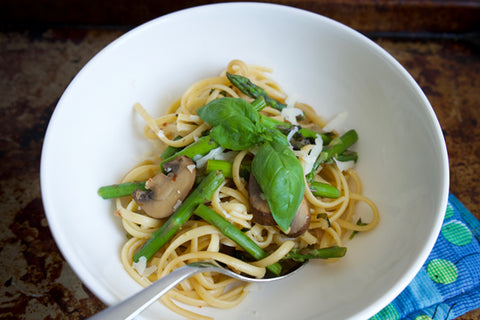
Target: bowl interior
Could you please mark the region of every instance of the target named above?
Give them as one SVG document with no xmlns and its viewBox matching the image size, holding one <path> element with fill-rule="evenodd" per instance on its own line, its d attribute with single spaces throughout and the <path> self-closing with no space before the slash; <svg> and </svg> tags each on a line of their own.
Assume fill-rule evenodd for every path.
<svg viewBox="0 0 480 320">
<path fill-rule="evenodd" d="M 233 59 L 274 68 L 273 78 L 281 84 L 286 92 L 313 106 L 326 120 L 343 111 L 349 112 L 344 128 L 355 128 L 359 134 L 357 170 L 364 184 L 364 193 L 377 203 L 381 214 L 380 226 L 371 233 L 358 235 L 347 244 L 348 254 L 341 262 L 333 264 L 312 261 L 303 271 L 279 283 L 257 286 L 240 306 L 230 310 L 201 309 L 202 313 L 231 319 L 312 318 L 332 319 L 367 318 L 389 303 L 410 281 L 426 259 L 439 231 L 448 193 L 448 169 L 446 149 L 438 122 L 425 96 L 407 72 L 386 52 L 358 33 L 338 23 L 315 14 L 279 5 L 232 3 L 193 8 L 159 18 L 134 29 L 109 45 L 92 59 L 73 80 L 61 98 L 50 122 L 45 140 L 41 165 L 41 186 L 47 217 L 54 236 L 63 254 L 85 284 L 100 298 L 110 305 L 142 289 L 125 272 L 119 260 L 119 251 L 126 238 L 118 218 L 113 215 L 113 203 L 100 198 L 95 191 L 101 186 L 117 182 L 125 172 L 151 151 L 151 145 L 142 138 L 143 121 L 133 111 L 133 103 L 140 102 L 153 116 L 158 116 L 194 82 L 202 78 L 216 75 Z M 176 315 L 158 303 L 143 313 L 145 319 L 177 319 Z"/>
</svg>

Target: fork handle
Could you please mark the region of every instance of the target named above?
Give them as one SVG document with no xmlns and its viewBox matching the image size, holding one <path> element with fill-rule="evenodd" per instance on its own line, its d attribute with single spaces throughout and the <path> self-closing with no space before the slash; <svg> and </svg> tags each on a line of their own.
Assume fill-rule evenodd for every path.
<svg viewBox="0 0 480 320">
<path fill-rule="evenodd" d="M 100 312 L 88 319 L 91 320 L 119 320 L 123 319 L 128 320 L 132 319 L 175 286 L 182 281 L 189 277 L 201 272 L 210 271 L 208 267 L 185 265 L 173 271 L 127 299 Z"/>
</svg>

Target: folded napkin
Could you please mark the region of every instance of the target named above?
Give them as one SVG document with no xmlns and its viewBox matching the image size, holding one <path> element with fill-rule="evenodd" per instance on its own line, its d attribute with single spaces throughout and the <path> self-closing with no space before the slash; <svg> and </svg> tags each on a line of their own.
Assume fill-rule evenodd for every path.
<svg viewBox="0 0 480 320">
<path fill-rule="evenodd" d="M 442 320 L 453 319 L 471 310 L 480 308 L 480 222 L 461 204 L 457 198 L 450 194 L 442 228 L 435 245 L 427 260 L 413 280 L 400 295 L 370 320 L 395 320 L 400 319 L 423 320 Z"/>
</svg>

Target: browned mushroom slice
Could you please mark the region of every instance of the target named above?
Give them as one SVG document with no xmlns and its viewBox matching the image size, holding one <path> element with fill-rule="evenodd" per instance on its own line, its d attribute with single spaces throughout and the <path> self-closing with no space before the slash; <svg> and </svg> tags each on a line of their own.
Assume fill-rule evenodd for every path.
<svg viewBox="0 0 480 320">
<path fill-rule="evenodd" d="M 180 156 L 168 162 L 163 165 L 165 170 L 166 174 L 160 173 L 148 180 L 146 184 L 147 191 L 135 190 L 132 194 L 133 199 L 142 207 L 146 214 L 154 218 L 165 218 L 171 215 L 186 197 L 189 193 L 195 181 L 196 171 L 193 161 L 188 156 Z"/>
<path fill-rule="evenodd" d="M 253 222 L 268 226 L 272 226 L 277 224 L 274 219 L 271 213 L 268 203 L 264 197 L 263 193 L 260 187 L 253 174 L 250 174 L 248 189 L 249 187 L 249 201 L 253 216 L 252 218 Z"/>
<path fill-rule="evenodd" d="M 290 237 L 297 237 L 301 235 L 307 231 L 309 227 L 311 217 L 309 204 L 306 198 L 304 197 L 298 208 L 296 213 L 290 225 L 289 231 L 287 235 Z"/>
<path fill-rule="evenodd" d="M 268 226 L 277 225 L 270 210 L 268 203 L 264 197 L 262 192 L 253 174 L 251 173 L 249 181 L 249 201 L 253 216 L 252 219 L 255 223 Z M 291 223 L 289 231 L 287 235 L 291 237 L 297 237 L 304 233 L 308 228 L 310 224 L 310 208 L 307 200 L 304 197 Z"/>
</svg>

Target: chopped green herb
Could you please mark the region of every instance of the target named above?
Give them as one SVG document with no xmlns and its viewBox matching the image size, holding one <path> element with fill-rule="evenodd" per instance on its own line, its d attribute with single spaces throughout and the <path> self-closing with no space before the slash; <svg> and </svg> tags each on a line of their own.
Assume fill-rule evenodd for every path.
<svg viewBox="0 0 480 320">
<path fill-rule="evenodd" d="M 360 226 L 364 226 L 369 224 L 367 223 L 363 223 L 361 219 L 362 218 L 359 218 L 356 224 Z M 353 231 L 349 238 L 350 240 L 354 238 L 353 237 L 360 231 L 354 230 L 356 231 Z"/>
</svg>

